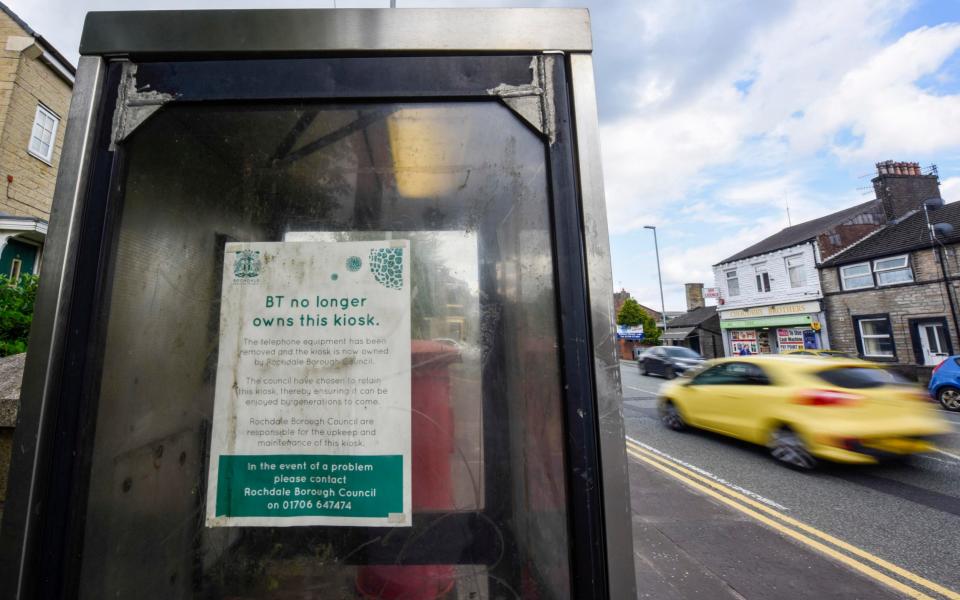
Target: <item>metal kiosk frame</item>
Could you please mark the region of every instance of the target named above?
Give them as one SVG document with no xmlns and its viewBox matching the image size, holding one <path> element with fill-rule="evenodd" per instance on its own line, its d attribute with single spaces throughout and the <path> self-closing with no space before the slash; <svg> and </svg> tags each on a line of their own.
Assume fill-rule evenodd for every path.
<svg viewBox="0 0 960 600">
<path fill-rule="evenodd" d="M 166 103 L 299 99 L 446 99 L 499 101 L 532 124 L 549 143 L 547 158 L 563 373 L 571 592 L 575 598 L 627 598 L 635 596 L 632 538 L 618 362 L 614 347 L 612 281 L 600 159 L 589 16 L 585 10 L 549 9 L 401 10 L 293 10 L 114 12 L 88 14 L 81 44 L 81 57 L 60 166 L 44 267 L 22 390 L 22 399 L 0 548 L 4 598 L 74 596 L 83 516 L 84 444 L 89 443 L 89 413 L 94 412 L 99 331 L 95 310 L 103 303 L 116 209 L 111 203 L 124 162 L 113 144 L 124 127 L 132 128 Z M 234 83 L 255 78 L 255 86 Z"/>
</svg>

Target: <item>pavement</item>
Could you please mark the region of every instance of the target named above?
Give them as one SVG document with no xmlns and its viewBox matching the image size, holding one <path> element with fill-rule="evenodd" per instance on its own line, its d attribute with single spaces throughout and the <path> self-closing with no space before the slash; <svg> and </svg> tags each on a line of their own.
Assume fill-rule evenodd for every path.
<svg viewBox="0 0 960 600">
<path fill-rule="evenodd" d="M 898 464 L 853 468 L 829 465 L 811 473 L 797 473 L 772 462 L 764 449 L 703 432 L 674 433 L 659 425 L 654 401 L 663 379 L 641 376 L 634 363 L 623 363 L 621 367 L 633 513 L 635 560 L 639 598 L 820 598 L 960 598 L 960 454 L 948 451 Z M 960 435 L 946 440 L 950 449 L 960 448 Z M 948 414 L 948 418 L 960 426 L 960 415 Z"/>
</svg>

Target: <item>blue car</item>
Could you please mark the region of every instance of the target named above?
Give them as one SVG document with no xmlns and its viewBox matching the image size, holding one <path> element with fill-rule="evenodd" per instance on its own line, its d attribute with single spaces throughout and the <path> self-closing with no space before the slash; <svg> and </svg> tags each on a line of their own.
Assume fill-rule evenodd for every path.
<svg viewBox="0 0 960 600">
<path fill-rule="evenodd" d="M 934 368 L 928 388 L 930 395 L 937 400 L 946 410 L 955 411 L 960 411 L 960 355 L 954 355 L 946 359 Z"/>
</svg>

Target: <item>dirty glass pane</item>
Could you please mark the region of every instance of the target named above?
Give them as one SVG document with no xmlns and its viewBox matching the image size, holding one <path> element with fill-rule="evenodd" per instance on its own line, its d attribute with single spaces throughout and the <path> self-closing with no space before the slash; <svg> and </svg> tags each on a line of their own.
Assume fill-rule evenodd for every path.
<svg viewBox="0 0 960 600">
<path fill-rule="evenodd" d="M 482 103 L 169 105 L 152 117 L 121 145 L 125 164 L 118 231 L 103 323 L 105 336 L 95 433 L 92 443 L 80 590 L 84 598 L 569 598 L 569 563 L 557 325 L 544 144 L 502 104 Z M 217 362 L 223 244 L 240 241 L 411 240 L 413 528 L 309 527 L 204 528 L 205 481 Z"/>
</svg>

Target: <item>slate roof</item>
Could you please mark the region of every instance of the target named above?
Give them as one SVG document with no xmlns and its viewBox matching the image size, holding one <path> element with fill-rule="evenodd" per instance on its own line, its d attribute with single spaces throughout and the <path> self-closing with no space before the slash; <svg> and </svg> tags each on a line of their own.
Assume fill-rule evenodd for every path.
<svg viewBox="0 0 960 600">
<path fill-rule="evenodd" d="M 786 228 L 747 248 L 717 263 L 722 264 L 753 257 L 796 245 L 813 239 L 822 232 L 855 216 L 880 201 L 874 199 L 834 213 Z"/>
<path fill-rule="evenodd" d="M 717 306 L 705 306 L 685 313 L 667 322 L 668 330 L 684 327 L 695 327 L 717 315 Z"/>
<path fill-rule="evenodd" d="M 896 223 L 889 225 L 844 251 L 824 262 L 822 266 L 833 266 L 902 253 L 931 247 L 932 243 L 928 232 L 925 213 L 921 210 Z M 948 236 L 939 238 L 940 242 L 947 244 L 960 242 L 960 202 L 945 204 L 943 208 L 929 212 L 930 224 L 947 223 L 953 225 L 954 231 Z"/>
</svg>

